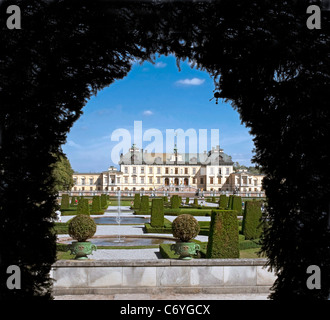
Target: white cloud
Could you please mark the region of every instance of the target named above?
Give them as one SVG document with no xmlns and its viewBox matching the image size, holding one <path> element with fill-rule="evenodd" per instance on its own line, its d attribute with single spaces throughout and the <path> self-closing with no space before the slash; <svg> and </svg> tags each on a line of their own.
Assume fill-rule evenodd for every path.
<svg viewBox="0 0 330 320">
<path fill-rule="evenodd" d="M 153 112 L 150 110 L 146 110 L 142 113 L 147 116 L 153 115 Z"/>
<path fill-rule="evenodd" d="M 155 68 L 165 68 L 167 65 L 168 64 L 161 62 L 159 62 L 155 64 Z"/>
<path fill-rule="evenodd" d="M 77 148 L 81 148 L 81 146 L 73 141 L 71 140 L 70 139 L 67 143 L 68 146 Z"/>
<path fill-rule="evenodd" d="M 197 86 L 203 84 L 205 81 L 205 79 L 193 78 L 191 79 L 185 79 L 176 81 L 177 86 L 178 85 L 189 86 Z"/>
</svg>

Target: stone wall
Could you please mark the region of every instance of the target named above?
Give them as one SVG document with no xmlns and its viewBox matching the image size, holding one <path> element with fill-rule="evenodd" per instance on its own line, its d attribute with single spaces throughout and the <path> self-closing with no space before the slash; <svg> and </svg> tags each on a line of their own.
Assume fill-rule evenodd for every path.
<svg viewBox="0 0 330 320">
<path fill-rule="evenodd" d="M 140 293 L 186 293 L 268 293 L 276 277 L 264 267 L 266 260 L 262 259 L 197 259 L 188 261 L 163 259 L 161 260 L 123 260 L 119 261 L 103 260 L 89 260 L 85 261 L 61 260 L 55 263 L 50 274 L 56 281 L 54 285 L 54 295 L 91 294 Z"/>
</svg>

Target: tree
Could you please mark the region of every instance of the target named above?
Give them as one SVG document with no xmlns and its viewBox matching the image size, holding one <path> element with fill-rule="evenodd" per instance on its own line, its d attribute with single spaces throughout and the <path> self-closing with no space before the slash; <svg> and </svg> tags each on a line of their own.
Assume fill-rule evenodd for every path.
<svg viewBox="0 0 330 320">
<path fill-rule="evenodd" d="M 53 166 L 53 174 L 55 181 L 55 190 L 58 191 L 70 191 L 74 184 L 73 177 L 74 176 L 72 176 L 74 172 L 69 161 L 64 153 L 58 153 L 56 157 L 57 157 L 57 160 Z"/>
</svg>

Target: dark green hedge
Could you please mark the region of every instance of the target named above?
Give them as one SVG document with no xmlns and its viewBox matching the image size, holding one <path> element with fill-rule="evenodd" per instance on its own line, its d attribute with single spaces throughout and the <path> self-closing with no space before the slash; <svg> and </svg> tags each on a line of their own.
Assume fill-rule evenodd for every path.
<svg viewBox="0 0 330 320">
<path fill-rule="evenodd" d="M 185 205 L 186 203 L 188 205 L 190 200 L 189 197 L 186 197 L 185 201 Z"/>
<path fill-rule="evenodd" d="M 141 199 L 140 205 L 139 214 L 148 214 L 150 213 L 149 208 L 149 196 L 142 196 Z"/>
<path fill-rule="evenodd" d="M 136 195 L 135 193 L 134 200 L 134 206 L 133 204 L 134 209 L 138 209 L 136 210 L 140 209 L 141 203 L 141 198 L 139 193 L 137 193 Z"/>
<path fill-rule="evenodd" d="M 101 207 L 102 209 L 106 209 L 108 206 L 107 195 L 105 194 L 101 194 L 101 200 L 100 198 L 101 202 Z"/>
<path fill-rule="evenodd" d="M 62 210 L 65 209 L 69 209 L 70 205 L 69 195 L 67 194 L 62 194 L 61 204 L 61 208 Z"/>
<path fill-rule="evenodd" d="M 245 202 L 245 206 L 242 225 L 242 234 L 246 236 L 245 237 L 247 240 L 260 238 L 262 231 L 262 224 L 261 219 L 262 215 L 261 208 L 261 201 L 251 200 Z"/>
<path fill-rule="evenodd" d="M 92 205 L 92 207 L 90 213 L 93 214 L 98 214 L 103 213 L 102 209 L 101 208 L 101 197 L 99 196 L 93 196 Z"/>
<path fill-rule="evenodd" d="M 72 196 L 70 206 L 73 207 L 74 207 L 76 203 L 75 200 L 76 202 L 76 197 L 74 196 Z"/>
<path fill-rule="evenodd" d="M 78 202 L 77 211 L 77 215 L 81 214 L 85 215 L 89 215 L 90 213 L 88 199 L 80 198 L 79 198 Z"/>
<path fill-rule="evenodd" d="M 207 250 L 207 258 L 220 258 L 224 259 L 229 258 L 239 258 L 239 236 L 237 216 L 235 211 L 223 210 L 214 210 L 212 212 L 210 228 L 208 245 Z"/>
<path fill-rule="evenodd" d="M 162 227 L 164 224 L 164 204 L 163 199 L 152 199 L 151 215 L 151 219 L 150 223 L 152 227 Z"/>
<path fill-rule="evenodd" d="M 227 209 L 228 207 L 228 202 L 229 198 L 225 195 L 220 195 L 219 204 L 219 208 L 222 209 Z"/>
<path fill-rule="evenodd" d="M 240 196 L 233 196 L 232 199 L 232 205 L 230 209 L 233 210 L 237 211 L 238 216 L 239 215 L 242 215 L 242 200 Z"/>
<path fill-rule="evenodd" d="M 177 209 L 179 208 L 181 203 L 180 198 L 178 195 L 174 195 L 170 198 L 171 204 L 171 208 L 173 209 Z"/>
</svg>

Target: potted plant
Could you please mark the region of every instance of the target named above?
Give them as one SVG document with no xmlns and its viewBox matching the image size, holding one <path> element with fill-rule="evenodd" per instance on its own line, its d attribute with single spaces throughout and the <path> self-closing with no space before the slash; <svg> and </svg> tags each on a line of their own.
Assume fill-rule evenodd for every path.
<svg viewBox="0 0 330 320">
<path fill-rule="evenodd" d="M 93 250 L 96 250 L 96 246 L 89 241 L 85 241 L 90 238 L 95 234 L 96 230 L 96 225 L 93 219 L 86 215 L 78 215 L 72 219 L 69 224 L 69 234 L 73 239 L 78 240 L 73 242 L 68 246 L 68 250 L 70 250 L 72 254 L 76 255 L 75 259 L 88 259 L 87 255 L 91 254 Z"/>
<path fill-rule="evenodd" d="M 189 214 L 182 214 L 175 219 L 172 224 L 172 232 L 174 237 L 180 239 L 176 243 L 171 245 L 171 250 L 174 250 L 176 254 L 180 254 L 179 259 L 188 260 L 192 259 L 192 256 L 196 254 L 200 250 L 200 246 L 194 242 L 189 241 L 197 236 L 200 230 L 200 227 L 197 220 L 193 216 Z"/>
</svg>

